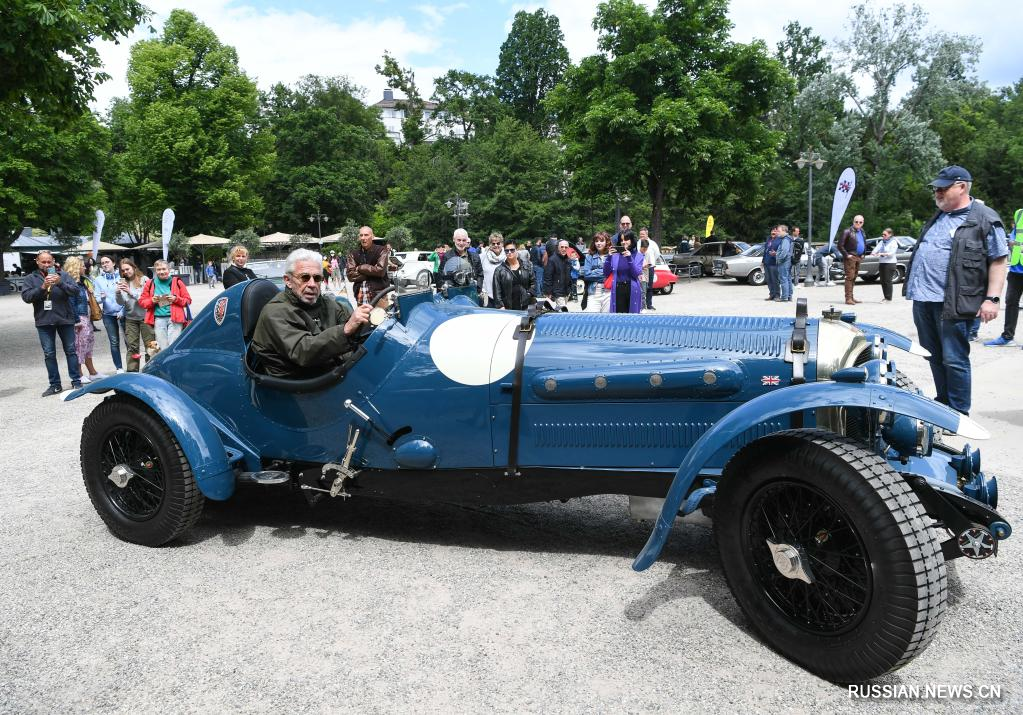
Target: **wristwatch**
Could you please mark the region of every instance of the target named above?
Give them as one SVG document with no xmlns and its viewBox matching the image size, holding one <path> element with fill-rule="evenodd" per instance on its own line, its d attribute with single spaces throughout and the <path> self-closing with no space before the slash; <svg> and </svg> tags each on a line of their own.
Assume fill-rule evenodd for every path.
<svg viewBox="0 0 1023 715">
<path fill-rule="evenodd" d="M 986 296 L 984 301 L 989 301 L 995 304 L 1001 303 L 1000 302 L 1000 297 L 998 296 Z"/>
</svg>

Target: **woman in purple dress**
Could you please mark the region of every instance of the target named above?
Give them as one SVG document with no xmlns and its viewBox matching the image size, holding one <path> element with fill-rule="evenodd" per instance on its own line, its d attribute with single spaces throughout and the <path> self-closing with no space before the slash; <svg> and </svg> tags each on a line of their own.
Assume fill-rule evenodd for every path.
<svg viewBox="0 0 1023 715">
<path fill-rule="evenodd" d="M 609 276 L 613 276 L 610 288 L 611 297 L 610 308 L 611 313 L 640 313 L 643 303 L 643 295 L 639 279 L 643 270 L 643 254 L 636 249 L 636 237 L 632 230 L 620 234 L 618 246 L 612 246 L 604 264 L 605 279 Z"/>
</svg>

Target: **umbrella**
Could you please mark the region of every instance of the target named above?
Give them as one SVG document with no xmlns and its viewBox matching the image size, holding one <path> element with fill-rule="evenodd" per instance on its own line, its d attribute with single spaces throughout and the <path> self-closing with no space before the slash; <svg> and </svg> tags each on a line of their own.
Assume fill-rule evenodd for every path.
<svg viewBox="0 0 1023 715">
<path fill-rule="evenodd" d="M 223 245 L 229 243 L 229 239 L 205 234 L 198 234 L 187 239 L 190 246 Z"/>
<path fill-rule="evenodd" d="M 82 240 L 78 246 L 68 251 L 69 254 L 87 253 L 91 253 L 93 248 L 93 242 L 91 237 Z M 124 246 L 101 241 L 98 244 L 98 250 L 102 252 L 121 251 L 130 250 Z"/>
<path fill-rule="evenodd" d="M 292 236 L 291 234 L 277 232 L 275 233 L 261 237 L 260 240 L 261 245 L 268 246 L 277 246 L 290 244 Z"/>
<path fill-rule="evenodd" d="M 317 244 L 321 246 L 326 244 L 335 243 L 340 241 L 342 237 L 342 233 L 336 233 L 318 238 L 314 238 L 309 242 Z"/>
</svg>

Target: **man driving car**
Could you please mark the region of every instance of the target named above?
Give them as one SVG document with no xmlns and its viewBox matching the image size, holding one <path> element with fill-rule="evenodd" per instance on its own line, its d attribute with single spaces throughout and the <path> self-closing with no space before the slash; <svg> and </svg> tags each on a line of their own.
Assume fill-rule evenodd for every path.
<svg viewBox="0 0 1023 715">
<path fill-rule="evenodd" d="M 321 294 L 321 284 L 324 279 L 320 254 L 307 249 L 297 249 L 287 256 L 284 277 L 285 289 L 268 302 L 260 314 L 251 344 L 263 372 L 270 376 L 297 379 L 316 377 L 337 365 L 358 346 L 357 337 L 361 327 L 368 323 L 371 305 L 359 305 L 354 311 Z"/>
</svg>

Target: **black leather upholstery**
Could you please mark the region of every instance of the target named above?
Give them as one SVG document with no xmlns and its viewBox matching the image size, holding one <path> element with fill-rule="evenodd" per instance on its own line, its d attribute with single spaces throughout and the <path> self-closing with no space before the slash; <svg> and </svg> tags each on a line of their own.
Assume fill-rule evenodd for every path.
<svg viewBox="0 0 1023 715">
<path fill-rule="evenodd" d="M 277 295 L 279 289 L 272 281 L 265 279 L 257 279 L 248 282 L 243 293 L 240 314 L 243 337 L 246 344 L 250 342 L 254 333 L 260 314 L 267 303 Z"/>
</svg>

